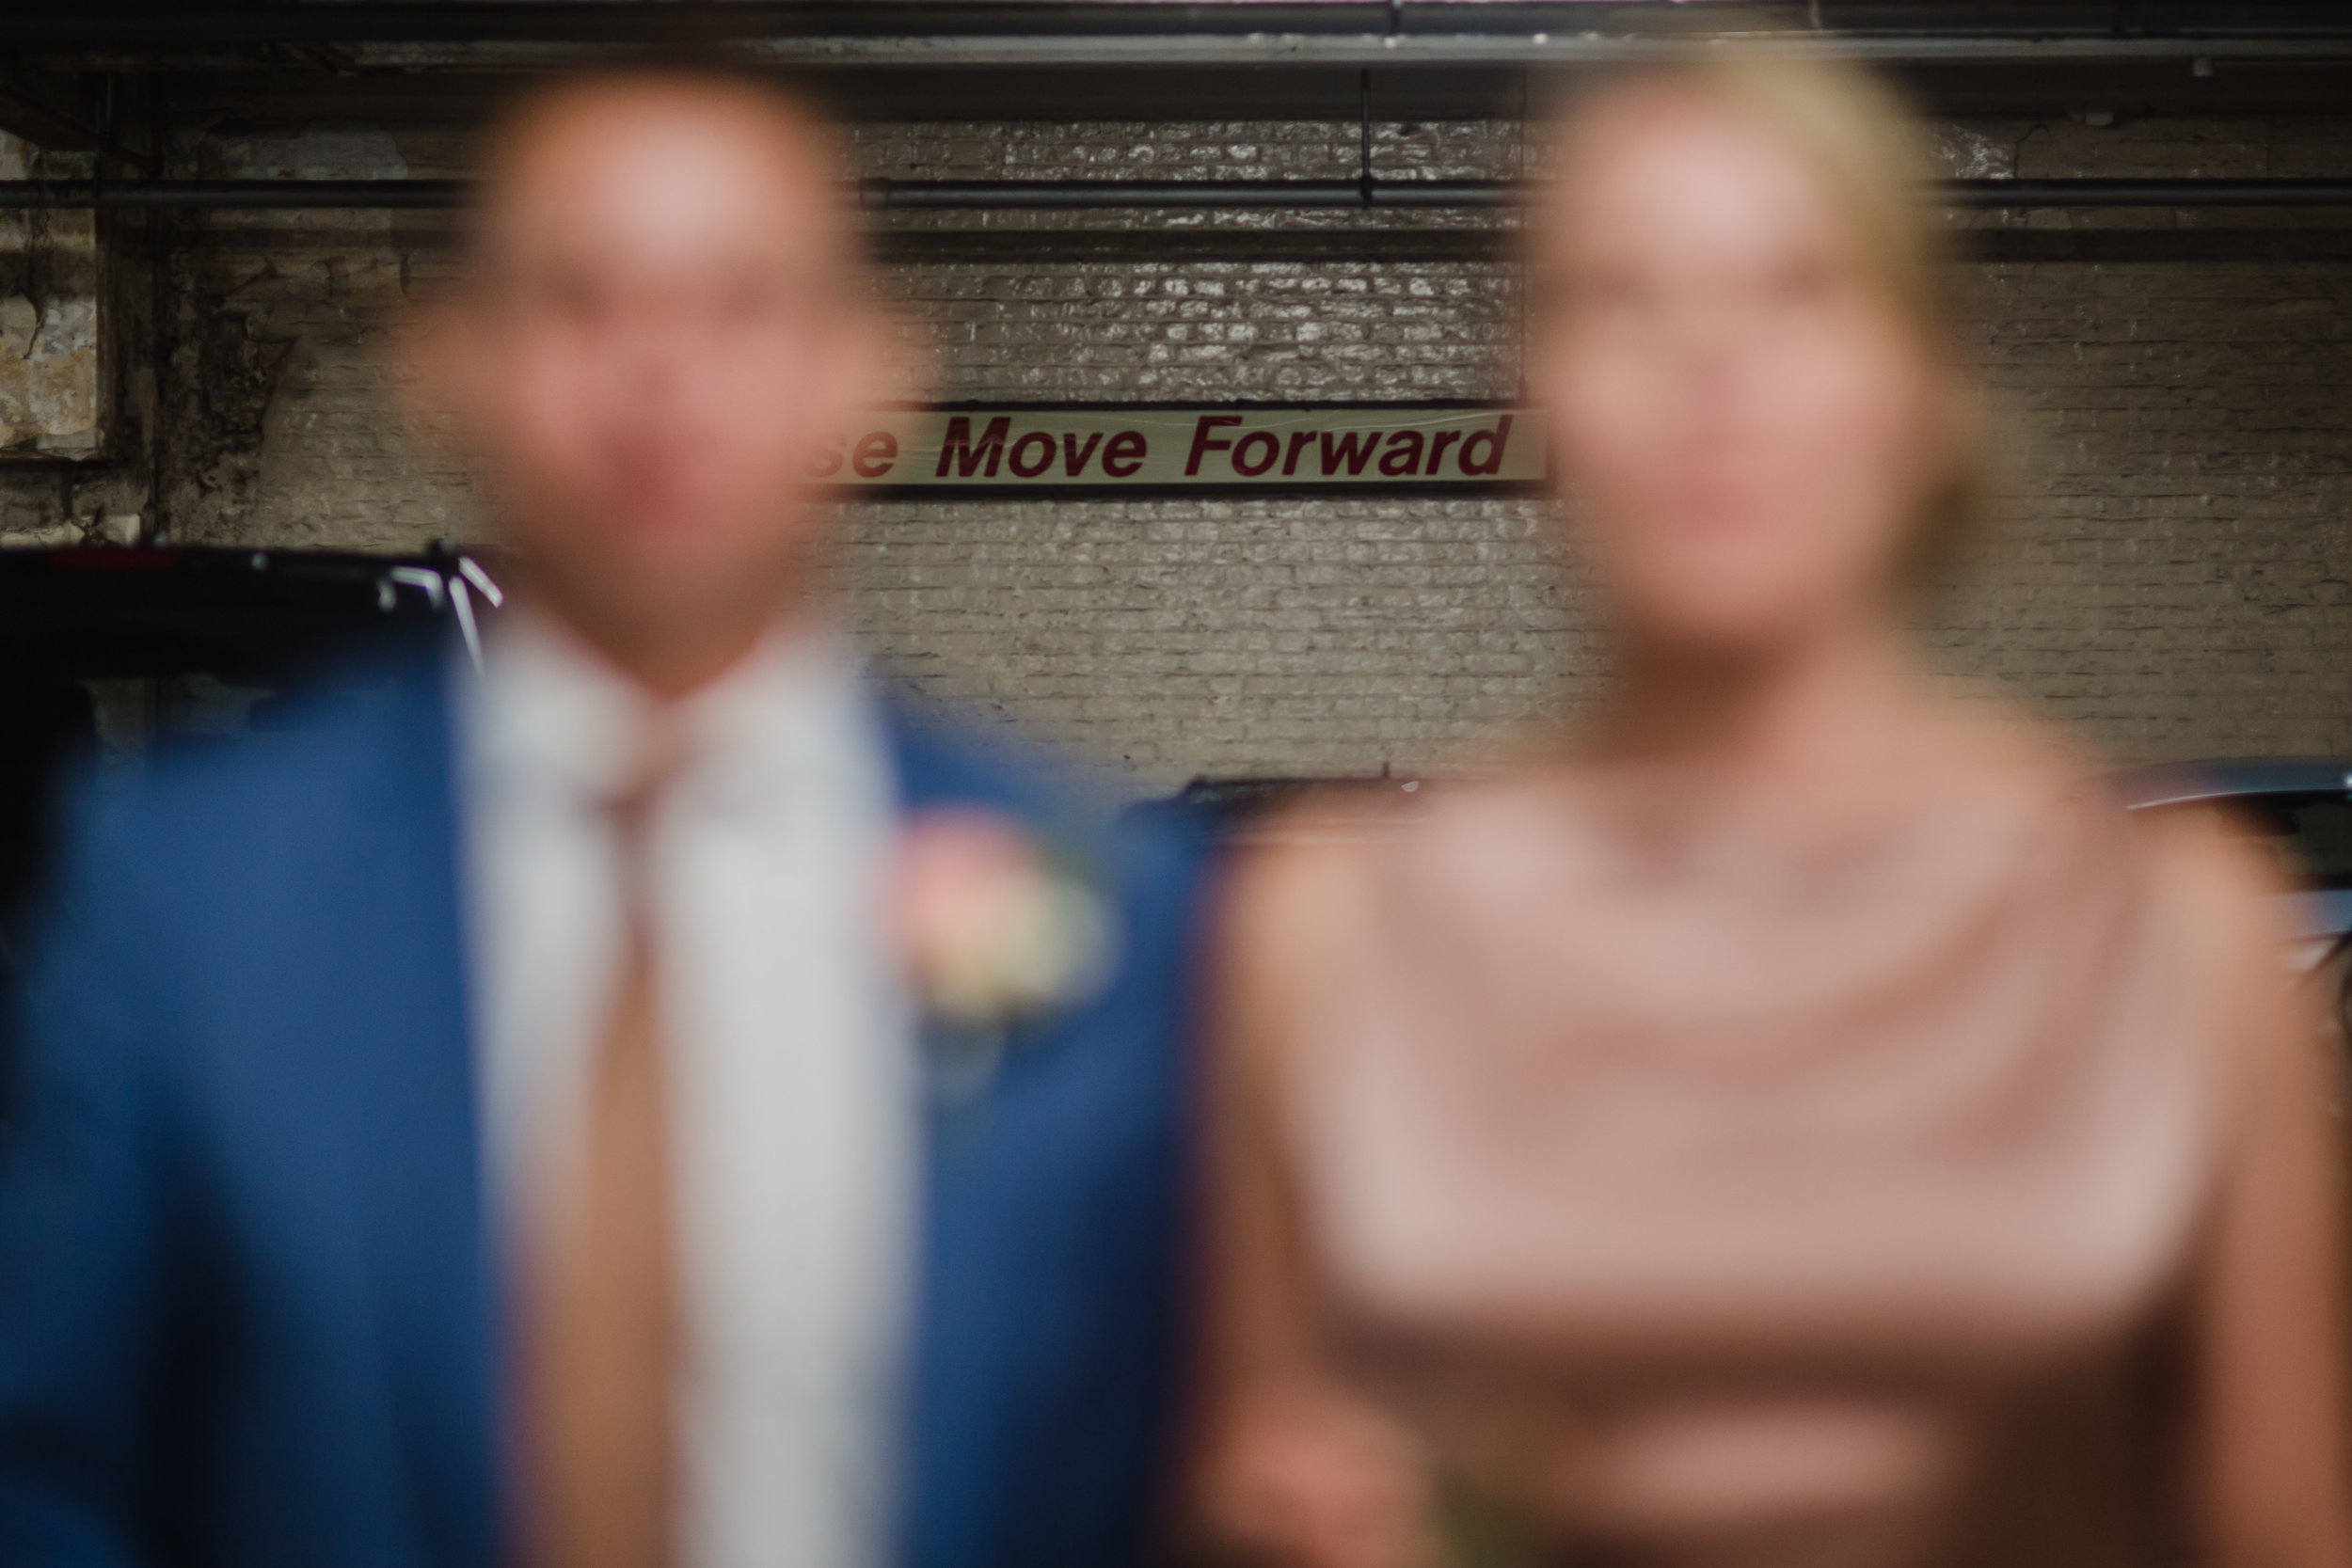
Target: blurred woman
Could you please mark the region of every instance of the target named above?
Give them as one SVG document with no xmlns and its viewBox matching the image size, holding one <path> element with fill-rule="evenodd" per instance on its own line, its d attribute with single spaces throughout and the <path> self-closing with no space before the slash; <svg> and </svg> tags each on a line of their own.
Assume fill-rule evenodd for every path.
<svg viewBox="0 0 2352 1568">
<path fill-rule="evenodd" d="M 2215 834 L 2129 821 L 2058 736 L 1930 679 L 1901 627 L 1976 511 L 1981 418 L 1916 182 L 1928 171 L 1915 127 L 1870 79 L 1843 68 L 1727 61 L 1659 70 L 1594 94 L 1564 131 L 1557 182 L 1532 223 L 1530 371 L 1613 647 L 1599 717 L 1551 754 L 1437 797 L 1382 834 L 1296 833 L 1240 874 L 1231 929 L 1212 1384 L 1200 1486 L 1209 1529 L 1252 1560 L 1365 1568 L 1455 1561 L 1769 1565 L 2349 1563 L 2340 1172 L 2317 1034 L 2289 989 L 2258 873 Z"/>
</svg>

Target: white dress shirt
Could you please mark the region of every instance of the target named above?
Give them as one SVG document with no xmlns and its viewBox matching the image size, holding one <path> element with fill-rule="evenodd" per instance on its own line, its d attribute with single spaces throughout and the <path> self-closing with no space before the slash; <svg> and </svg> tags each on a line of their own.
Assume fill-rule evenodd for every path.
<svg viewBox="0 0 2352 1568">
<path fill-rule="evenodd" d="M 648 845 L 684 1310 L 676 1560 L 685 1568 L 863 1568 L 884 1559 L 915 1202 L 919 1100 L 912 1011 L 898 979 L 882 902 L 897 816 L 884 739 L 850 648 L 830 635 L 779 636 L 679 709 L 687 763 L 658 806 Z M 460 673 L 461 808 L 467 834 L 483 1135 L 501 1222 L 511 1238 L 577 1136 L 592 1049 L 605 1018 L 621 936 L 617 850 L 603 806 L 626 783 L 643 747 L 651 705 L 638 689 L 547 622 L 518 609 L 491 638 L 482 676 Z"/>
</svg>

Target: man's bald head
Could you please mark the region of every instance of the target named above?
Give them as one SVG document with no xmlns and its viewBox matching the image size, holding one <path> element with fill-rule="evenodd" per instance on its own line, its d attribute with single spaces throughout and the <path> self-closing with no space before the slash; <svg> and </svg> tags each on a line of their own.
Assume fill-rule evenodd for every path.
<svg viewBox="0 0 2352 1568">
<path fill-rule="evenodd" d="M 816 574 L 827 542 L 812 509 L 807 459 L 819 441 L 884 391 L 886 339 L 866 282 L 858 221 L 842 190 L 845 158 L 832 127 L 800 97 L 753 78 L 697 69 L 658 68 L 585 75 L 538 88 L 516 103 L 487 135 L 461 285 L 419 335 L 421 384 L 476 462 L 529 586 L 560 618 L 655 685 L 692 684 L 723 652 L 739 652 Z"/>
</svg>

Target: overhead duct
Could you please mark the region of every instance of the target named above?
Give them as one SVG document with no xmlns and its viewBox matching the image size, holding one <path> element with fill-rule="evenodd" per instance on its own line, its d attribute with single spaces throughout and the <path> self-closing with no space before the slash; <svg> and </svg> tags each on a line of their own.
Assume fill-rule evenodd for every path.
<svg viewBox="0 0 2352 1568">
<path fill-rule="evenodd" d="M 1359 180 L 1249 181 L 867 181 L 857 186 L 860 205 L 881 211 L 1045 211 L 1186 209 L 1507 209 L 1525 204 L 1535 186 L 1518 181 Z M 0 208 L 396 210 L 450 208 L 462 203 L 470 185 L 458 180 L 0 180 Z M 1968 209 L 2262 207 L 2352 207 L 2352 179 L 1974 179 L 1941 182 L 1927 194 L 1945 206 Z"/>
<path fill-rule="evenodd" d="M 1694 27 L 1740 34 L 1772 44 L 1893 59 L 2072 57 L 2120 60 L 2185 53 L 2240 57 L 2343 48 L 2352 41 L 2352 17 L 2319 0 L 1692 0 L 1669 6 L 1654 0 L 672 0 L 643 6 L 601 0 L 87 0 L 72 7 L 17 7 L 0 17 L 0 43 L 53 47 L 352 44 L 729 44 L 807 61 L 898 56 L 910 64 L 1391 63 L 1395 55 L 1516 68 L 1608 58 L 1675 42 Z"/>
</svg>

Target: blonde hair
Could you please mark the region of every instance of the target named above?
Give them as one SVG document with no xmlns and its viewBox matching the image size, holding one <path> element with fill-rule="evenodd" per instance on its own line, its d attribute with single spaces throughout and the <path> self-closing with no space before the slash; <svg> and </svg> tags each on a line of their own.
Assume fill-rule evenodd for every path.
<svg viewBox="0 0 2352 1568">
<path fill-rule="evenodd" d="M 1914 587 L 1931 583 L 1964 556 L 1992 524 L 1994 485 L 1979 375 L 1964 358 L 1963 331 L 1974 313 L 1963 301 L 1955 247 L 1923 197 L 1939 171 L 1918 116 L 1882 76 L 1853 62 L 1825 58 L 1766 57 L 1735 46 L 1707 46 L 1667 62 L 1633 68 L 1573 100 L 1556 119 L 1554 147 L 1565 144 L 1610 103 L 1629 95 L 1664 89 L 1732 110 L 1790 150 L 1820 179 L 1851 234 L 1868 281 L 1883 293 L 1955 388 L 1946 476 L 1916 516 L 1908 576 Z"/>
</svg>

